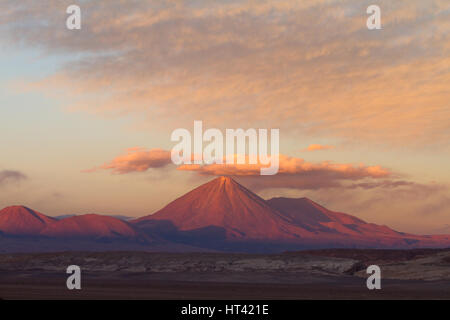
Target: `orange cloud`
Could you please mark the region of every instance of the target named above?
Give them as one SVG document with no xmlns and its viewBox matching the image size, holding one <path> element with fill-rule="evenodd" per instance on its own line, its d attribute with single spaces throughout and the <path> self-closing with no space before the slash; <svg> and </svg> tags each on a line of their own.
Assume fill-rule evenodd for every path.
<svg viewBox="0 0 450 320">
<path fill-rule="evenodd" d="M 450 72 L 450 31 L 448 8 L 442 0 L 379 1 L 380 7 L 390 9 L 383 11 L 383 30 L 379 32 L 368 31 L 365 22 L 365 3 L 360 1 L 321 0 L 313 1 L 211 1 L 207 3 L 138 1 L 132 6 L 120 0 L 84 4 L 83 36 L 76 37 L 61 26 L 61 6 L 44 5 L 35 1 L 6 1 L 2 41 L 44 47 L 50 52 L 67 53 L 76 60 L 65 64 L 55 73 L 35 84 L 38 90 L 53 93 L 61 89 L 65 101 L 71 101 L 70 107 L 108 115 L 138 113 L 138 119 L 153 129 L 162 123 L 182 127 L 196 119 L 202 119 L 212 126 L 234 127 L 238 123 L 250 123 L 253 128 L 264 124 L 280 128 L 287 134 L 305 133 L 314 136 L 328 136 L 374 143 L 427 146 L 431 143 L 446 146 L 450 136 L 449 130 Z"/>
<path fill-rule="evenodd" d="M 284 155 L 279 155 L 279 173 L 292 174 L 319 171 L 326 171 L 337 174 L 343 177 L 352 178 L 364 178 L 368 177 L 375 178 L 387 177 L 391 174 L 390 171 L 380 166 L 366 166 L 362 165 L 356 166 L 349 164 L 336 164 L 329 162 L 314 163 L 306 162 L 304 159 L 292 157 Z M 178 170 L 193 171 L 209 175 L 230 175 L 239 176 L 260 175 L 260 168 L 265 166 L 258 164 L 213 164 L 209 165 L 183 165 L 178 167 Z"/>
<path fill-rule="evenodd" d="M 271 176 L 260 176 L 260 168 L 264 166 L 257 164 L 222 164 L 200 165 L 183 165 L 176 168 L 179 170 L 196 172 L 203 175 L 225 175 L 239 177 L 240 180 L 256 190 L 268 188 L 316 189 L 342 186 L 342 182 L 364 180 L 369 179 L 388 178 L 393 175 L 389 170 L 379 166 L 372 166 L 344 164 L 337 164 L 329 162 L 313 163 L 308 162 L 303 159 L 288 156 L 284 155 L 280 155 L 279 162 L 280 160 L 278 174 Z"/>
<path fill-rule="evenodd" d="M 162 168 L 171 163 L 170 152 L 162 149 L 157 149 L 146 150 L 142 148 L 136 147 L 127 150 L 127 154 L 116 157 L 111 162 L 103 164 L 102 166 L 87 170 L 82 171 L 85 172 L 92 172 L 100 170 L 112 170 L 113 173 L 124 174 L 134 172 L 141 172 L 146 171 L 151 168 Z"/>
<path fill-rule="evenodd" d="M 178 166 L 176 170 L 193 172 L 203 175 L 221 176 L 222 175 L 239 177 L 243 179 L 256 182 L 255 190 L 267 187 L 276 188 L 287 188 L 314 189 L 340 186 L 342 181 L 360 181 L 364 183 L 368 179 L 390 178 L 393 174 L 387 169 L 377 165 L 373 166 L 332 163 L 328 161 L 317 163 L 308 162 L 303 159 L 279 154 L 279 169 L 277 174 L 272 176 L 260 176 L 261 168 L 269 166 L 260 164 L 226 164 L 226 157 L 223 164 L 202 165 L 198 164 L 187 164 Z M 124 174 L 135 172 L 143 172 L 153 168 L 163 168 L 172 163 L 170 152 L 162 149 L 156 149 L 146 150 L 142 148 L 130 148 L 125 155 L 118 156 L 111 161 L 93 169 L 86 170 L 83 172 L 92 172 L 100 170 L 112 170 L 113 173 Z M 249 163 L 248 155 L 245 163 Z"/>
<path fill-rule="evenodd" d="M 328 145 L 312 144 L 307 147 L 308 148 L 301 150 L 304 151 L 313 151 L 324 150 L 328 150 L 334 148 L 334 146 Z"/>
</svg>

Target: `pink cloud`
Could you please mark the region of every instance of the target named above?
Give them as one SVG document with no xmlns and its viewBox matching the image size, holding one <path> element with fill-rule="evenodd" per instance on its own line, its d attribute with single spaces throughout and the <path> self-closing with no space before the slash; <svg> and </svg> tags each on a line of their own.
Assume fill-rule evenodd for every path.
<svg viewBox="0 0 450 320">
<path fill-rule="evenodd" d="M 120 0 L 98 1 L 103 4 L 84 3 L 83 36 L 75 37 L 61 26 L 61 6 L 47 5 L 31 0 L 5 1 L 6 13 L 2 18 L 3 26 L 0 30 L 2 42 L 40 47 L 52 52 L 78 57 L 36 83 L 25 83 L 24 87 L 53 94 L 60 92 L 64 101 L 70 101 L 69 107 L 107 116 L 136 113 L 139 124 L 153 129 L 168 125 L 180 128 L 195 119 L 202 119 L 212 126 L 234 127 L 235 123 L 249 123 L 253 128 L 269 122 L 271 127 L 281 127 L 286 134 L 306 134 L 316 137 L 334 137 L 366 143 L 427 146 L 431 144 L 448 145 L 450 120 L 448 108 L 450 75 L 448 71 L 450 46 L 447 7 L 444 1 L 398 1 L 383 13 L 383 37 L 374 37 L 360 18 L 366 14 L 359 1 L 290 1 L 284 0 L 257 2 L 214 1 L 203 4 L 143 1 L 131 6 Z M 329 28 L 330 20 L 341 27 Z"/>
<path fill-rule="evenodd" d="M 270 188 L 316 189 L 343 186 L 342 182 L 349 181 L 363 181 L 370 179 L 388 178 L 394 175 L 389 170 L 377 165 L 373 166 L 345 164 L 340 164 L 328 162 L 313 163 L 305 161 L 304 159 L 292 157 L 284 155 L 280 155 L 280 161 L 278 174 L 271 176 L 261 176 L 260 171 L 261 165 L 257 164 L 222 164 L 200 165 L 183 165 L 176 168 L 179 170 L 196 172 L 202 175 L 225 175 L 238 177 L 240 181 L 244 182 L 250 187 L 256 190 Z"/>
<path fill-rule="evenodd" d="M 307 148 L 306 148 L 301 151 L 310 151 L 327 150 L 332 149 L 335 147 L 330 145 L 311 144 L 310 144 Z"/>
<path fill-rule="evenodd" d="M 100 170 L 112 170 L 113 173 L 124 174 L 134 172 L 144 172 L 151 168 L 162 168 L 171 163 L 170 152 L 165 150 L 156 148 L 156 149 L 147 150 L 137 147 L 127 149 L 127 154 L 116 157 L 111 161 L 93 169 L 84 170 L 83 172 L 92 172 Z"/>
<path fill-rule="evenodd" d="M 367 179 L 391 178 L 392 174 L 389 170 L 377 165 L 372 166 L 334 163 L 327 161 L 316 163 L 308 162 L 303 159 L 279 154 L 279 167 L 278 174 L 271 176 L 260 176 L 260 169 L 267 166 L 260 164 L 226 164 L 225 159 L 223 164 L 213 164 L 207 165 L 189 164 L 178 166 L 176 170 L 194 172 L 201 175 L 221 176 L 222 175 L 239 177 L 254 185 L 254 189 L 278 188 L 316 189 L 341 186 L 342 181 L 359 181 L 366 183 Z M 85 170 L 83 172 L 92 172 L 100 170 L 110 170 L 114 173 L 123 174 L 146 171 L 151 168 L 156 169 L 163 168 L 171 163 L 170 151 L 159 149 L 146 150 L 142 148 L 130 148 L 125 155 L 118 156 L 111 161 L 93 169 Z"/>
</svg>

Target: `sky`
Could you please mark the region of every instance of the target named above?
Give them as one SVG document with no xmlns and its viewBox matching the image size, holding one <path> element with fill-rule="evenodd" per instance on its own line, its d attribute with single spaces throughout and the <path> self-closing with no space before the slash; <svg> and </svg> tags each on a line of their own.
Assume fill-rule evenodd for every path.
<svg viewBox="0 0 450 320">
<path fill-rule="evenodd" d="M 400 231 L 428 234 L 450 233 L 450 145 L 450 4 L 447 0 L 361 1 L 352 0 L 270 1 L 151 1 L 0 0 L 0 207 L 21 204 L 49 215 L 95 213 L 141 216 L 154 212 L 191 189 L 222 174 L 230 175 L 265 199 L 275 196 L 308 197 L 330 209 L 352 214 L 367 221 L 392 227 Z M 175 166 L 170 162 L 171 134 L 177 128 L 193 129 L 193 120 L 202 120 L 205 128 L 276 128 L 280 130 L 280 170 L 276 176 L 261 176 L 249 166 Z M 81 30 L 68 30 L 66 7 L 75 3 L 81 7 Z M 381 30 L 368 30 L 366 8 L 375 3 L 381 8 Z"/>
</svg>

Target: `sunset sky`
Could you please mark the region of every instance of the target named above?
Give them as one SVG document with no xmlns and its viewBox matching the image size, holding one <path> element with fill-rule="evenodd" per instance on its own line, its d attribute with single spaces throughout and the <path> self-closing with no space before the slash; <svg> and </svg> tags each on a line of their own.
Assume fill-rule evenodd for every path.
<svg viewBox="0 0 450 320">
<path fill-rule="evenodd" d="M 436 234 L 450 232 L 450 2 L 446 0 L 361 1 L 357 0 L 274 1 L 150 1 L 0 0 L 0 207 L 22 204 L 49 215 L 93 213 L 141 216 L 151 213 L 195 187 L 221 174 L 228 174 L 264 198 L 276 196 L 308 197 L 330 209 L 352 214 L 367 221 L 390 226 L 400 231 Z M 230 166 L 177 167 L 170 162 L 171 132 L 179 127 L 193 131 L 193 120 L 202 120 L 205 128 L 280 128 L 280 172 L 276 175 L 263 177 L 251 170 Z M 82 13 L 82 30 L 67 30 L 66 25 L 66 7 L 78 3 Z M 380 5 L 382 30 L 368 30 L 366 8 L 372 4 Z"/>
</svg>

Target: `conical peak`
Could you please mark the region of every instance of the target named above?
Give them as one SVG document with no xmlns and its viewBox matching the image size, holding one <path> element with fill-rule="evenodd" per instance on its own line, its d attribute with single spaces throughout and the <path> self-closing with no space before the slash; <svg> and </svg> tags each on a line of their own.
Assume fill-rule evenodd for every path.
<svg viewBox="0 0 450 320">
<path fill-rule="evenodd" d="M 235 181 L 231 178 L 227 176 L 221 176 L 215 179 L 215 180 L 222 183 L 233 182 Z"/>
<path fill-rule="evenodd" d="M 226 236 L 231 239 L 246 238 L 258 239 L 269 238 L 282 239 L 296 237 L 289 233 L 285 236 L 284 231 L 297 227 L 288 226 L 285 218 L 281 217 L 279 213 L 275 211 L 261 198 L 228 176 L 219 176 L 180 197 L 153 215 L 139 219 L 138 221 L 149 219 L 170 220 L 179 230 L 193 230 L 213 226 L 221 228 L 226 232 Z"/>
<path fill-rule="evenodd" d="M 236 181 L 231 178 L 227 176 L 220 176 L 215 179 L 211 181 L 210 180 L 210 185 L 220 189 L 225 188 L 229 188 L 240 187 L 240 186 Z"/>
</svg>

